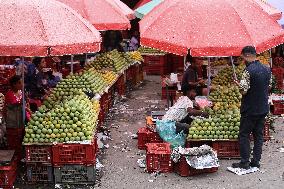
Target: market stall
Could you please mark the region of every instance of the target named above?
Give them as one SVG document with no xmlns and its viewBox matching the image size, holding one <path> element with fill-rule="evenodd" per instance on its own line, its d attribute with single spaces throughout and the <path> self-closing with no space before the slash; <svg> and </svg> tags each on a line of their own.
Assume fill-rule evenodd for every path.
<svg viewBox="0 0 284 189">
<path fill-rule="evenodd" d="M 215 90 L 209 93 L 207 101 L 210 100 L 213 104 L 213 107 L 202 110 L 207 112 L 210 118 L 194 118 L 187 133 L 187 142 L 183 144 L 182 135 L 171 134 L 164 137 L 161 129 L 158 133 L 163 140 L 173 145 L 177 143 L 189 147 L 199 146 L 203 144 L 207 144 L 217 151 L 218 158 L 230 158 L 239 157 L 239 151 L 238 136 L 240 121 L 240 100 L 241 96 L 238 87 L 234 86 L 233 78 L 239 78 L 244 66 L 238 59 L 234 60 L 233 56 L 235 57 L 239 56 L 242 48 L 247 45 L 251 45 L 256 47 L 258 54 L 282 43 L 284 34 L 280 26 L 269 17 L 259 6 L 252 2 L 242 1 L 226 1 L 219 5 L 219 1 L 202 2 L 183 1 L 174 2 L 165 1 L 161 3 L 140 22 L 141 44 L 150 47 L 177 54 L 184 56 L 189 52 L 192 57 L 208 57 L 208 79 L 207 86 L 209 90 L 213 85 Z M 185 114 L 186 108 L 175 107 L 175 105 L 168 110 L 177 118 L 173 120 L 163 117 L 165 128 L 169 128 L 167 121 L 180 121 L 179 116 Z M 269 53 L 266 52 L 258 57 L 260 61 L 270 66 L 271 61 Z M 267 141 L 270 138 L 269 133 L 269 123 L 265 125 L 264 134 Z M 228 57 L 226 61 L 218 61 L 213 64 L 214 57 Z M 223 62 L 227 66 L 212 69 L 212 64 L 223 66 Z M 267 35 L 258 35 L 260 30 L 265 30 Z M 250 10 L 245 11 L 244 4 L 249 4 Z M 222 7 L 227 10 L 223 11 L 219 8 Z M 231 9 L 235 10 L 231 12 L 225 12 Z M 240 18 L 243 24 L 238 24 Z M 253 23 L 258 19 L 262 21 Z M 267 30 L 268 25 L 272 27 Z M 211 71 L 215 76 L 213 79 Z M 256 29 L 253 25 L 258 27 L 257 31 Z"/>
<path fill-rule="evenodd" d="M 41 0 L 33 1 L 10 1 L 1 1 L 0 9 L 3 16 L 1 24 L 1 41 L 0 52 L 1 56 L 19 56 L 24 57 L 29 56 L 49 56 L 90 52 L 96 52 L 100 50 L 100 44 L 101 40 L 99 32 L 90 24 L 72 9 L 63 4 L 56 1 L 45 1 Z M 15 99 L 16 104 L 9 104 L 9 107 L 16 106 L 12 108 L 18 111 L 14 113 L 7 113 L 6 121 L 8 128 L 6 128 L 7 132 L 7 145 L 10 150 L 13 150 L 14 155 L 10 158 L 11 162 L 6 162 L 6 171 L 1 168 L 0 181 L 1 179 L 0 187 L 8 188 L 12 188 L 17 170 L 17 166 L 19 162 L 23 157 L 22 150 L 22 142 L 25 132 L 27 135 L 29 130 L 24 127 L 25 122 L 27 118 L 26 105 L 27 99 L 24 94 L 25 88 L 23 88 L 20 97 Z M 26 167 L 30 176 L 41 170 L 45 171 L 44 175 L 38 179 L 44 180 L 44 176 L 47 176 L 46 171 L 52 169 L 51 165 L 40 162 L 39 158 L 32 162 L 27 162 Z M 24 83 L 24 77 L 26 62 L 20 61 L 20 69 L 17 74 L 22 75 L 22 83 Z M 38 125 L 38 121 L 42 119 L 40 112 L 36 112 L 31 118 L 33 121 L 37 114 L 38 120 L 34 121 L 37 127 L 42 129 L 43 125 Z M 36 134 L 30 134 L 39 141 L 40 131 Z M 63 26 L 60 31 L 56 26 Z M 31 181 L 34 179 L 30 177 L 27 179 Z M 10 111 L 10 109 L 5 109 L 6 112 Z M 31 15 L 31 9 L 34 10 Z M 74 103 L 79 101 L 75 99 Z M 13 120 L 15 124 L 11 124 Z M 48 157 L 44 157 L 49 161 Z M 45 108 L 40 108 L 41 111 Z M 14 12 L 14 14 L 9 13 Z M 67 33 L 70 35 L 65 35 Z"/>
</svg>

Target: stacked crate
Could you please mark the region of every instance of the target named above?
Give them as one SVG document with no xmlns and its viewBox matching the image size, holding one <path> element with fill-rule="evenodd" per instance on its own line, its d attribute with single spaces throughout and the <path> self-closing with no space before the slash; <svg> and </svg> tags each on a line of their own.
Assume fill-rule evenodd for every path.
<svg viewBox="0 0 284 189">
<path fill-rule="evenodd" d="M 144 57 L 143 55 L 144 61 L 144 69 L 147 75 L 164 75 L 169 73 L 169 70 L 167 62 L 167 55 L 145 55 Z"/>
<path fill-rule="evenodd" d="M 283 82 L 284 77 L 283 79 L 284 75 L 284 69 L 280 67 L 276 67 L 278 68 L 272 68 L 272 73 L 275 77 L 276 83 L 276 88 L 281 91 L 283 91 L 284 87 Z"/>
<path fill-rule="evenodd" d="M 17 167 L 18 161 L 17 157 L 14 153 L 14 151 L 9 151 L 9 150 L 7 151 L 0 151 L 0 152 L 2 156 L 0 160 L 0 188 L 7 189 L 12 189 L 17 175 Z M 6 158 L 5 156 L 6 154 Z"/>
<path fill-rule="evenodd" d="M 52 146 L 50 145 L 26 145 L 25 147 L 26 155 L 26 159 L 27 177 L 28 181 L 30 184 L 43 183 L 53 183 L 54 181 L 53 173 L 52 158 Z"/>
<path fill-rule="evenodd" d="M 147 148 L 146 153 L 146 166 L 148 173 L 157 172 L 169 173 L 173 171 L 173 163 L 171 159 L 171 151 L 170 144 L 168 143 L 150 143 L 146 144 Z"/>
<path fill-rule="evenodd" d="M 95 184 L 96 169 L 95 168 L 96 164 L 96 160 L 97 144 L 95 137 L 94 140 L 89 144 L 57 144 L 52 146 L 53 159 L 54 173 L 54 177 L 55 183 L 64 184 Z"/>
<path fill-rule="evenodd" d="M 143 127 L 139 129 L 137 135 L 138 133 L 138 145 L 137 143 L 138 149 L 142 150 L 146 150 L 147 146 L 145 146 L 149 143 L 160 143 L 164 141 L 162 140 L 157 132 L 154 132 L 150 130 L 146 127 Z"/>
</svg>

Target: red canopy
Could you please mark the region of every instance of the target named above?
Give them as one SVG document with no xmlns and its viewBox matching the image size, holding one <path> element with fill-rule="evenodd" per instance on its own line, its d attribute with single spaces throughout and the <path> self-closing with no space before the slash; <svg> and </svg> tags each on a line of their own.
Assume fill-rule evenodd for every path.
<svg viewBox="0 0 284 189">
<path fill-rule="evenodd" d="M 252 45 L 256 47 L 258 53 L 269 49 L 280 44 L 284 43 L 284 32 L 278 24 L 265 12 L 257 5 L 251 1 L 243 0 L 209 0 L 205 1 L 187 0 L 166 0 L 156 7 L 140 21 L 141 44 L 147 46 L 163 50 L 169 52 L 181 55 L 186 55 L 189 49 L 192 56 L 225 56 L 240 55 L 241 49 L 247 45 Z"/>
<path fill-rule="evenodd" d="M 134 10 L 138 8 L 151 1 L 152 0 L 140 0 L 135 6 L 133 9 Z"/>
<path fill-rule="evenodd" d="M 96 29 L 101 30 L 125 30 L 130 29 L 131 26 L 129 21 L 127 17 L 123 14 L 126 14 L 120 9 L 116 3 L 111 0 L 57 0 L 64 3 L 69 6 L 75 10 L 94 25 Z"/>
<path fill-rule="evenodd" d="M 52 55 L 77 54 L 91 52 L 96 52 L 100 50 L 100 44 L 101 40 L 100 33 L 90 24 L 72 9 L 57 1 L 51 0 L 0 0 L 0 56 L 43 56 Z"/>
<path fill-rule="evenodd" d="M 261 0 L 251 0 L 257 3 L 260 7 L 272 17 L 274 18 L 272 19 L 279 20 L 282 18 L 282 12 L 269 4 Z"/>
</svg>

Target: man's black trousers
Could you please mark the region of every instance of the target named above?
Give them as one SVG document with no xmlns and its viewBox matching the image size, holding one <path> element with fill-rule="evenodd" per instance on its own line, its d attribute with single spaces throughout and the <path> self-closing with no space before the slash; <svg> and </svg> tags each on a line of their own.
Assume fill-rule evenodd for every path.
<svg viewBox="0 0 284 189">
<path fill-rule="evenodd" d="M 257 163 L 261 160 L 262 149 L 263 143 L 263 132 L 265 120 L 266 115 L 248 115 L 242 114 L 241 116 L 240 127 L 239 136 L 240 148 L 241 162 L 245 163 L 249 163 L 250 159 L 250 135 L 252 132 L 254 139 L 253 157 L 252 162 Z"/>
</svg>

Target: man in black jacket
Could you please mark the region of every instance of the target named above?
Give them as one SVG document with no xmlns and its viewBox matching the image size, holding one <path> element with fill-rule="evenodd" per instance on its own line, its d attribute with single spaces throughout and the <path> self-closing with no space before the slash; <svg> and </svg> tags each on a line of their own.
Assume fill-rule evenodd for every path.
<svg viewBox="0 0 284 189">
<path fill-rule="evenodd" d="M 241 107 L 240 112 L 241 113 L 240 130 L 239 137 L 240 147 L 241 163 L 233 163 L 232 168 L 238 168 L 248 169 L 251 167 L 260 167 L 259 163 L 261 159 L 262 150 L 263 142 L 263 130 L 264 126 L 265 118 L 269 111 L 268 97 L 269 93 L 269 89 L 271 81 L 271 73 L 270 68 L 260 63 L 256 58 L 256 52 L 255 48 L 251 46 L 243 47 L 242 56 L 245 61 L 246 67 L 243 73 L 240 81 L 234 81 L 240 88 L 242 95 Z M 249 137 L 252 132 L 254 139 L 253 157 L 250 162 L 250 144 Z"/>
</svg>

